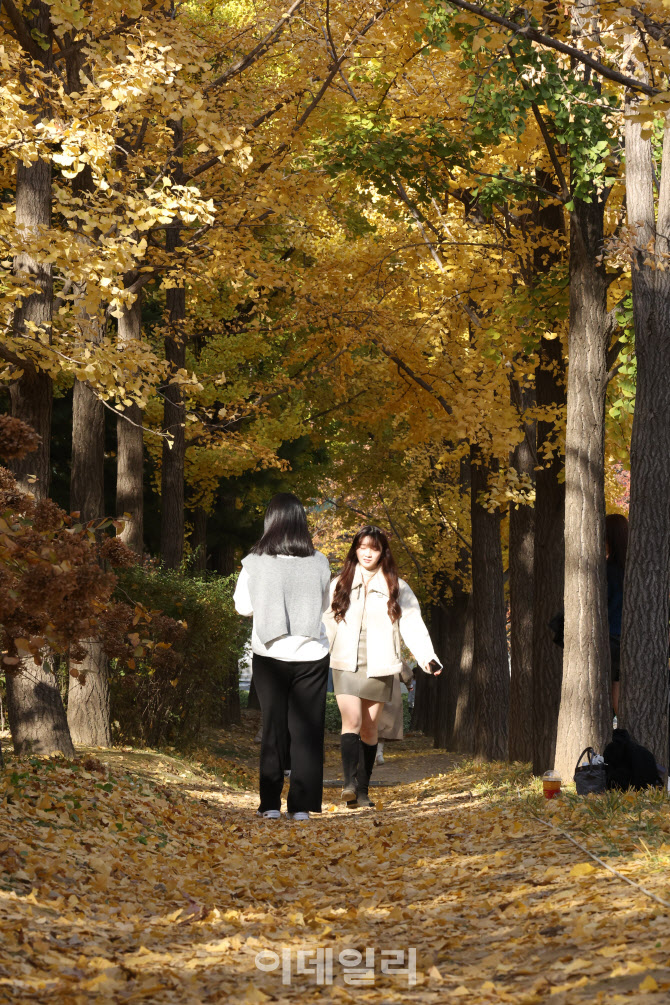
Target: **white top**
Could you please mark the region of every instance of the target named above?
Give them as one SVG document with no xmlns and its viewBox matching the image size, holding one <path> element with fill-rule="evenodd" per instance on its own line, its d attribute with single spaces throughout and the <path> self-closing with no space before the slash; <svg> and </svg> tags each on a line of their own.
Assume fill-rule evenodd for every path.
<svg viewBox="0 0 670 1005">
<path fill-rule="evenodd" d="M 325 626 L 322 620 L 319 638 L 285 635 L 271 641 L 264 645 L 256 633 L 255 624 L 252 630 L 252 652 L 258 655 L 270 657 L 282 661 L 317 661 L 328 655 L 329 645 Z M 253 616 L 253 609 L 249 589 L 249 575 L 243 567 L 238 578 L 234 594 L 234 602 L 237 612 L 244 616 Z M 322 598 L 322 613 L 329 609 L 330 603 L 330 590 L 328 586 Z M 290 562 L 296 556 L 277 556 L 277 558 Z"/>
<path fill-rule="evenodd" d="M 337 623 L 331 607 L 324 617 L 331 644 L 331 668 L 345 671 L 356 671 L 360 635 L 364 616 L 366 620 L 367 654 L 367 677 L 378 677 L 399 674 L 402 669 L 401 639 L 423 669 L 432 659 L 438 662 L 429 633 L 423 621 L 419 603 L 408 584 L 399 578 L 398 602 L 402 613 L 398 621 L 392 623 L 388 613 L 389 588 L 383 572 L 380 568 L 369 579 L 359 564 L 355 571 L 350 596 L 350 605 L 345 618 Z M 334 595 L 338 580 L 331 583 L 331 594 Z"/>
</svg>

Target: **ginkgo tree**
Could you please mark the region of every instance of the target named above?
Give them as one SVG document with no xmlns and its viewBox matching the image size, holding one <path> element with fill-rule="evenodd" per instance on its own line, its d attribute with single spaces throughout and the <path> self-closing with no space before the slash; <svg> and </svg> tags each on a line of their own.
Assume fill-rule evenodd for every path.
<svg viewBox="0 0 670 1005">
<path fill-rule="evenodd" d="M 73 502 L 88 519 L 101 504 L 102 408 L 112 405 L 119 413 L 117 464 L 119 509 L 129 515 L 122 537 L 137 551 L 142 551 L 143 414 L 157 396 L 164 406 L 160 427 L 164 559 L 173 566 L 181 560 L 184 532 L 185 397 L 208 393 L 185 363 L 188 337 L 187 294 L 197 283 L 227 291 L 227 306 L 213 320 L 239 312 L 257 327 L 268 295 L 287 283 L 271 238 L 254 234 L 259 220 L 282 211 L 290 196 L 283 189 L 284 162 L 299 148 L 299 132 L 317 107 L 353 48 L 397 5 L 364 6 L 353 15 L 345 5 L 307 5 L 299 0 L 288 8 L 229 8 L 217 4 L 66 4 L 53 0 L 25 9 L 10 2 L 2 6 L 3 85 L 10 114 L 4 119 L 2 168 L 6 190 L 16 189 L 16 215 L 6 209 L 3 222 L 7 250 L 3 356 L 14 416 L 27 420 L 39 434 L 37 457 L 15 461 L 21 485 L 43 499 L 48 493 L 52 381 L 75 381 L 73 421 Z M 164 299 L 162 339 L 143 337 L 142 293 L 152 285 Z M 233 395 L 235 414 L 255 408 L 259 394 L 245 382 Z M 237 431 L 222 424 L 222 436 L 234 444 Z M 269 462 L 280 440 L 263 447 Z M 208 376 L 216 384 L 226 382 L 221 370 Z M 248 446 L 248 467 L 258 463 Z M 207 328 L 196 323 L 198 339 Z M 300 194 L 309 203 L 309 185 Z"/>
<path fill-rule="evenodd" d="M 147 457 L 161 502 L 161 556 L 173 568 L 181 564 L 189 511 L 197 551 L 223 481 L 268 466 L 286 467 L 281 446 L 305 435 L 340 459 L 315 495 L 396 525 L 399 547 L 460 653 L 453 686 L 442 690 L 439 734 L 485 756 L 530 758 L 540 772 L 554 761 L 565 771 L 575 746 L 602 745 L 610 726 L 603 539 L 606 409 L 625 374 L 615 357 L 626 340 L 631 237 L 623 227 L 625 147 L 624 87 L 653 102 L 665 57 L 662 26 L 631 11 L 574 7 L 571 17 L 528 8 L 522 15 L 466 2 L 362 4 L 295 2 L 287 7 L 208 3 L 62 4 L 53 0 L 24 8 L 3 3 L 3 85 L 11 113 L 3 123 L 0 170 L 17 203 L 1 217 L 7 250 L 3 356 L 15 414 L 30 420 L 42 437 L 38 462 L 19 461 L 17 476 L 41 496 L 47 495 L 50 390 L 74 384 L 72 503 L 87 519 L 100 515 L 104 409 L 117 413 L 117 507 L 127 518 L 121 537 L 138 553 L 143 552 L 142 509 Z M 565 670 L 546 623 L 565 605 Z M 509 568 L 512 653 L 511 712 L 504 602 L 505 563 Z M 649 45 L 625 50 L 626 66 L 614 69 L 631 24 Z M 627 116 L 639 129 L 665 108 L 660 100 Z M 662 611 L 660 578 L 655 586 L 655 639 Z M 647 168 L 661 152 L 644 138 Z M 597 52 L 590 37 L 593 17 L 600 17 Z"/>
</svg>

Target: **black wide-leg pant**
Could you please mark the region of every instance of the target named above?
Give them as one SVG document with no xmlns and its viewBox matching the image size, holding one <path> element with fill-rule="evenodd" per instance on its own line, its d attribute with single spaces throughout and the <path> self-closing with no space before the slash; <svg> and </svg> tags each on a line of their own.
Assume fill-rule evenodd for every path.
<svg viewBox="0 0 670 1005">
<path fill-rule="evenodd" d="M 252 671 L 261 708 L 263 725 L 260 758 L 260 812 L 280 808 L 285 769 L 290 761 L 291 773 L 286 807 L 289 812 L 310 811 L 320 813 L 322 806 L 325 709 L 329 663 L 329 655 L 318 661 L 285 661 L 253 654 Z"/>
</svg>

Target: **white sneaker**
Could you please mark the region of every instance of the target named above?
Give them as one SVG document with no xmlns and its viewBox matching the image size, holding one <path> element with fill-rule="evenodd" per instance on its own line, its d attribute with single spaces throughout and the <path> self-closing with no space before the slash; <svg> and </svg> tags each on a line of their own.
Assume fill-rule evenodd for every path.
<svg viewBox="0 0 670 1005">
<path fill-rule="evenodd" d="M 262 812 L 257 810 L 257 816 L 261 817 L 265 819 L 269 819 L 276 820 L 281 818 L 281 814 L 279 810 L 267 810 Z"/>
<path fill-rule="evenodd" d="M 298 821 L 306 821 L 310 819 L 309 812 L 303 811 L 298 811 L 294 813 L 287 813 L 287 818 L 291 820 Z"/>
<path fill-rule="evenodd" d="M 383 753 L 379 751 L 376 755 L 375 760 L 375 764 L 378 765 L 385 763 Z"/>
</svg>

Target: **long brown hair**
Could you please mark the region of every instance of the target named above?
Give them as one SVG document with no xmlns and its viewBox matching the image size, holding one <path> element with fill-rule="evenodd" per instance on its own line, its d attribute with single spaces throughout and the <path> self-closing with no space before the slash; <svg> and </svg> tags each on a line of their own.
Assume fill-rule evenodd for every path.
<svg viewBox="0 0 670 1005">
<path fill-rule="evenodd" d="M 386 534 L 377 526 L 367 525 L 356 533 L 344 563 L 343 569 L 334 592 L 332 607 L 336 623 L 343 620 L 350 605 L 350 595 L 356 568 L 358 564 L 356 552 L 366 538 L 371 538 L 382 552 L 379 565 L 385 577 L 389 593 L 388 608 L 389 617 L 392 623 L 398 621 L 401 616 L 401 609 L 398 601 L 399 591 L 398 572 Z"/>
<path fill-rule="evenodd" d="M 623 572 L 625 568 L 628 542 L 628 532 L 629 528 L 627 519 L 623 514 L 608 514 L 605 519 L 605 532 L 609 555 L 609 561 L 613 562 Z"/>
</svg>

